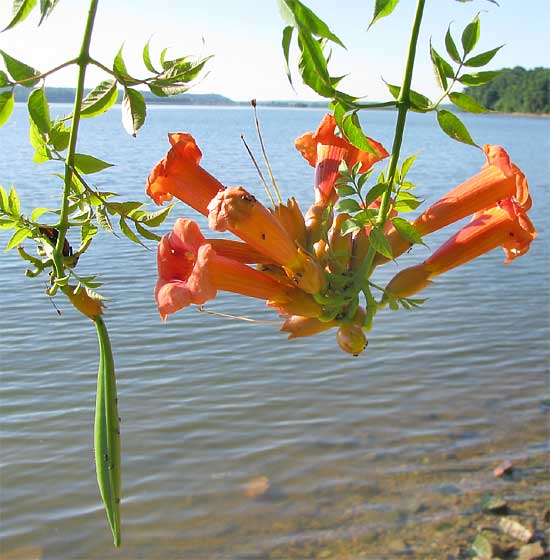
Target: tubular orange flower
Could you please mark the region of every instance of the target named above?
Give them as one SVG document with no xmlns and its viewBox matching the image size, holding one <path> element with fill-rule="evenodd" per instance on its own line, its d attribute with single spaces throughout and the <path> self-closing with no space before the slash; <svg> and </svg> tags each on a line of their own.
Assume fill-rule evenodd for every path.
<svg viewBox="0 0 550 560">
<path fill-rule="evenodd" d="M 483 148 L 487 161 L 480 172 L 452 190 L 422 213 L 413 223 L 419 234 L 423 236 L 440 229 L 465 217 L 485 209 L 493 207 L 498 202 L 505 199 L 511 199 L 524 211 L 529 210 L 532 203 L 525 174 L 512 162 L 504 147 L 486 144 Z M 394 259 L 410 247 L 410 243 L 403 239 L 393 227 L 388 232 L 388 238 L 392 246 Z M 377 254 L 376 264 L 380 264 L 387 260 Z"/>
<path fill-rule="evenodd" d="M 217 193 L 208 206 L 209 213 L 208 218 L 210 227 L 217 231 L 230 231 L 248 243 L 251 247 L 264 254 L 274 262 L 288 269 L 299 287 L 310 293 L 317 293 L 323 285 L 323 279 L 322 272 L 311 257 L 301 250 L 283 227 L 279 220 L 252 195 L 241 187 L 230 187 Z"/>
<path fill-rule="evenodd" d="M 264 265 L 271 264 L 273 260 L 252 248 L 249 244 L 231 239 L 208 238 L 210 239 L 207 240 L 218 255 L 243 263 L 250 264 L 260 264 Z"/>
<path fill-rule="evenodd" d="M 270 257 L 274 262 L 290 268 L 298 266 L 299 261 L 298 250 L 293 240 L 285 230 L 275 216 L 254 197 L 242 187 L 230 187 L 222 191 L 219 191 L 208 205 L 209 212 L 208 217 L 209 225 L 212 229 L 222 232 L 228 230 L 232 232 L 258 251 Z"/>
<path fill-rule="evenodd" d="M 199 165 L 202 155 L 193 137 L 187 133 L 170 133 L 168 137 L 172 147 L 168 152 L 164 159 L 158 162 L 148 177 L 146 187 L 146 193 L 159 205 L 175 196 L 205 216 L 208 214 L 207 206 L 218 191 L 225 189 L 222 184 Z"/>
<path fill-rule="evenodd" d="M 511 199 L 524 211 L 530 210 L 531 202 L 527 181 L 524 174 L 516 165 L 512 163 L 506 151 L 502 147 L 487 144 L 483 148 L 487 161 L 481 172 L 466 181 L 448 193 L 425 211 L 414 221 L 414 225 L 420 235 L 425 235 L 442 228 L 463 218 L 485 209 L 493 207 L 497 202 L 507 198 Z"/>
<path fill-rule="evenodd" d="M 302 155 L 315 169 L 315 179 L 316 201 L 322 200 L 328 204 L 335 198 L 334 184 L 338 176 L 338 169 L 341 161 L 345 160 L 350 170 L 356 163 L 361 162 L 360 173 L 364 173 L 378 161 L 390 155 L 381 144 L 372 139 L 368 138 L 370 144 L 376 154 L 361 150 L 350 143 L 345 139 L 335 134 L 336 122 L 333 115 L 327 113 L 322 120 L 316 132 L 308 132 L 296 139 L 295 145 Z"/>
<path fill-rule="evenodd" d="M 408 297 L 420 291 L 430 284 L 430 279 L 467 262 L 500 246 L 504 249 L 506 256 L 505 264 L 524 254 L 529 250 L 531 242 L 536 236 L 536 230 L 523 209 L 514 200 L 506 199 L 494 207 L 474 215 L 473 220 L 466 226 L 460 230 L 420 265 L 408 268 L 398 273 L 389 283 L 386 290 L 396 297 Z"/>
<path fill-rule="evenodd" d="M 160 240 L 158 248 L 158 266 L 159 278 L 154 292 L 161 317 L 165 320 L 167 315 L 191 304 L 201 304 L 215 297 L 218 289 L 281 303 L 290 300 L 288 287 L 278 282 L 266 274 L 231 259 L 217 255 L 212 247 L 203 236 L 196 222 L 186 219 L 178 219 L 171 233 Z"/>
</svg>

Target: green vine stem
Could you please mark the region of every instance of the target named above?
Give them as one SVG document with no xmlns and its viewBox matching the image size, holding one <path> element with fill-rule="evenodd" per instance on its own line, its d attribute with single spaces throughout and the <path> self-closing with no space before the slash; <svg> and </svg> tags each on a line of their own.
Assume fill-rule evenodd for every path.
<svg viewBox="0 0 550 560">
<path fill-rule="evenodd" d="M 398 113 L 392 150 L 387 179 L 387 187 L 381 198 L 381 203 L 376 221 L 376 227 L 383 227 L 387 219 L 391 194 L 403 139 L 406 118 L 410 105 L 409 99 L 419 32 L 424 10 L 425 0 L 418 0 L 410 40 L 403 81 L 397 101 Z M 377 250 L 371 245 L 365 258 L 357 274 L 356 282 L 362 285 L 365 279 L 369 277 L 373 269 L 373 261 Z"/>
<path fill-rule="evenodd" d="M 64 276 L 63 249 L 66 233 L 68 229 L 69 199 L 73 175 L 73 171 L 75 156 L 82 101 L 84 96 L 84 85 L 86 70 L 90 60 L 89 51 L 94 23 L 98 4 L 98 0 L 91 0 L 85 29 L 81 49 L 77 61 L 79 69 L 77 87 L 75 95 L 72 124 L 70 131 L 69 144 L 65 161 L 65 168 L 63 196 L 59 221 L 58 236 L 56 245 L 52 255 L 54 263 L 57 280 L 61 280 Z"/>
<path fill-rule="evenodd" d="M 398 113 L 391 157 L 388 170 L 387 187 L 381 198 L 381 204 L 376 222 L 376 225 L 383 226 L 387 218 L 390 198 L 400 153 L 405 126 L 406 118 L 410 105 L 409 99 L 419 32 L 424 8 L 425 0 L 418 0 L 415 17 L 412 28 L 407 59 L 402 86 L 397 101 Z"/>
</svg>

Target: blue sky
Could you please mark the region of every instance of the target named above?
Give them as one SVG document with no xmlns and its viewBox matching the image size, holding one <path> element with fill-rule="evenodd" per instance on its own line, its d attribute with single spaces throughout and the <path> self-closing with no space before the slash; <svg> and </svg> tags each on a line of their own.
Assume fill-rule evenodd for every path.
<svg viewBox="0 0 550 560">
<path fill-rule="evenodd" d="M 315 99 L 316 95 L 304 87 L 297 87 L 297 94 L 290 88 L 284 72 L 280 42 L 283 25 L 274 0 L 155 0 L 100 0 L 98 16 L 92 46 L 92 55 L 109 66 L 122 42 L 129 69 L 143 76 L 147 74 L 141 63 L 141 49 L 152 34 L 152 52 L 157 58 L 161 48 L 168 46 L 170 56 L 201 53 L 215 55 L 208 67 L 210 72 L 193 91 L 219 93 L 234 99 Z M 500 8 L 485 0 L 462 3 L 455 0 L 427 0 L 424 24 L 421 32 L 413 87 L 430 96 L 437 94 L 428 53 L 429 38 L 440 53 L 444 53 L 443 38 L 449 22 L 459 43 L 461 29 L 477 12 L 481 12 L 481 39 L 476 53 L 505 44 L 487 69 L 519 65 L 529 68 L 550 65 L 549 0 L 500 0 Z M 393 15 L 377 23 L 370 31 L 366 32 L 375 0 L 305 0 L 306 4 L 322 17 L 347 46 L 347 51 L 335 47 L 331 67 L 333 75 L 350 74 L 342 83 L 344 91 L 376 100 L 388 98 L 381 76 L 389 82 L 400 82 L 415 4 L 414 0 L 401 0 Z M 14 29 L 0 35 L 0 47 L 13 56 L 43 71 L 77 54 L 88 3 L 83 0 L 61 0 L 50 18 L 37 30 L 35 16 Z M 74 71 L 65 72 L 48 80 L 47 85 L 74 85 Z M 4 0 L 0 5 L 0 27 L 10 20 L 10 2 Z M 93 70 L 86 84 L 90 87 L 105 78 L 103 73 Z"/>
</svg>

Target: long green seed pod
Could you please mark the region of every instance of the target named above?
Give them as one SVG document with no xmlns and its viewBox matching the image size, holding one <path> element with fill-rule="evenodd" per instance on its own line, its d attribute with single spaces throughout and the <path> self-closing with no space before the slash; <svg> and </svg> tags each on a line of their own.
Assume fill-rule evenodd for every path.
<svg viewBox="0 0 550 560">
<path fill-rule="evenodd" d="M 120 507 L 121 485 L 121 461 L 119 420 L 117 407 L 116 382 L 113 357 L 107 330 L 101 316 L 96 316 L 94 320 L 98 336 L 100 357 L 98 372 L 94 432 L 94 448 L 97 478 L 99 488 L 113 536 L 115 546 L 120 547 Z"/>
</svg>

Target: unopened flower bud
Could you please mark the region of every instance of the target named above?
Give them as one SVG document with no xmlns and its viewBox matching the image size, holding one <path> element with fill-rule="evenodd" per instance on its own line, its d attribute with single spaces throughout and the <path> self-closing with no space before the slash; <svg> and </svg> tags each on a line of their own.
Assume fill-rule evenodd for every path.
<svg viewBox="0 0 550 560">
<path fill-rule="evenodd" d="M 338 322 L 334 321 L 328 322 L 323 322 L 315 318 L 292 315 L 285 321 L 281 329 L 281 331 L 289 333 L 288 339 L 312 336 L 314 335 L 330 329 L 338 325 Z"/>
<path fill-rule="evenodd" d="M 362 329 L 358 326 L 354 324 L 342 324 L 338 330 L 336 336 L 337 343 L 338 343 L 342 350 L 355 356 L 359 355 L 364 350 L 368 343 L 368 342 Z"/>
<path fill-rule="evenodd" d="M 329 267 L 332 273 L 342 273 L 348 270 L 352 251 L 352 233 L 342 235 L 341 228 L 344 222 L 350 218 L 349 214 L 343 213 L 336 216 L 333 226 L 329 233 L 330 256 Z"/>
<path fill-rule="evenodd" d="M 310 206 L 305 216 L 305 221 L 308 243 L 313 244 L 320 240 L 322 236 L 322 225 L 324 214 L 327 208 L 327 204 L 323 202 L 318 202 Z M 332 212 L 331 212 L 327 221 L 327 227 L 330 227 L 332 220 Z"/>
</svg>

